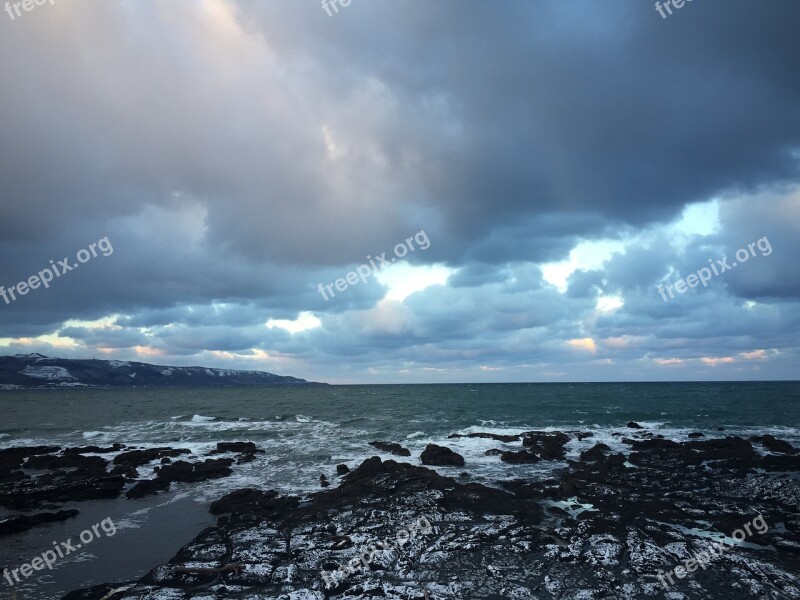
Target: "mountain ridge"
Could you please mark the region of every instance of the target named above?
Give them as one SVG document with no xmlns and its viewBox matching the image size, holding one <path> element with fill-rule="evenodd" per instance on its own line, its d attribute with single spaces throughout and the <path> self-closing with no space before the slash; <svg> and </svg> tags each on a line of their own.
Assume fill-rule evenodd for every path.
<svg viewBox="0 0 800 600">
<path fill-rule="evenodd" d="M 130 361 L 87 359 L 65 359 L 48 357 L 38 353 L 0 356 L 0 389 L 60 388 L 73 387 L 136 387 L 140 386 L 161 387 L 240 387 L 314 386 L 327 384 L 307 381 L 302 379 L 253 370 L 225 369 L 193 366 L 187 367 L 168 366 Z"/>
</svg>

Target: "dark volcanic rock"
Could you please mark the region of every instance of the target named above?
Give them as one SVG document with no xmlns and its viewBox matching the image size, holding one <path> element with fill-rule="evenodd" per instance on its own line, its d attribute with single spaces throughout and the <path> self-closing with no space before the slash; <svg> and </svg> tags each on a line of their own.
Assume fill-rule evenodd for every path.
<svg viewBox="0 0 800 600">
<path fill-rule="evenodd" d="M 120 443 L 116 443 L 109 447 L 99 447 L 94 445 L 82 447 L 69 447 L 64 449 L 63 454 L 86 454 L 90 453 L 97 454 L 105 454 L 119 451 L 125 448 L 125 445 Z"/>
<path fill-rule="evenodd" d="M 252 489 L 242 489 L 230 493 L 211 504 L 210 513 L 217 515 L 228 513 L 242 515 L 259 516 L 271 519 L 284 519 L 299 506 L 299 498 L 292 496 L 279 496 L 277 492 L 270 490 L 265 491 Z"/>
<path fill-rule="evenodd" d="M 26 461 L 24 467 L 28 469 L 41 470 L 76 469 L 90 471 L 100 471 L 105 473 L 107 465 L 107 461 L 100 457 L 95 456 L 87 457 L 80 454 L 66 454 L 61 456 L 47 455 L 39 455 L 31 457 Z"/>
<path fill-rule="evenodd" d="M 80 511 L 74 510 L 62 510 L 55 512 L 46 512 L 29 515 L 12 516 L 0 521 L 0 535 L 7 535 L 28 530 L 39 525 L 65 521 L 78 515 Z"/>
<path fill-rule="evenodd" d="M 590 449 L 585 451 L 581 453 L 580 457 L 582 461 L 596 461 L 605 459 L 605 453 L 610 451 L 610 447 L 603 443 L 598 443 Z"/>
<path fill-rule="evenodd" d="M 541 459 L 548 460 L 560 460 L 564 459 L 566 452 L 565 445 L 570 440 L 570 436 L 562 432 L 526 432 L 523 436 L 523 446 L 527 447 L 538 455 Z"/>
<path fill-rule="evenodd" d="M 251 454 L 259 452 L 263 452 L 263 450 L 259 450 L 254 442 L 218 442 L 216 450 L 211 452 L 215 454 L 228 452 L 248 454 Z"/>
<path fill-rule="evenodd" d="M 423 598 L 422 587 L 413 580 L 447 582 L 429 593 L 430 598 L 500 598 L 494 584 L 470 580 L 467 574 L 483 572 L 482 563 L 505 564 L 525 548 L 541 547 L 542 535 L 537 526 L 542 513 L 536 505 L 503 491 L 474 484 L 462 485 L 431 470 L 373 457 L 349 474 L 338 489 L 319 492 L 300 505 L 296 498 L 284 498 L 271 491 L 238 490 L 212 505 L 212 513 L 229 513 L 219 519 L 217 526 L 204 530 L 167 565 L 155 569 L 136 583 L 124 585 L 113 595 L 114 600 L 129 600 L 146 597 L 237 599 L 253 598 L 320 599 L 328 597 L 406 599 Z M 103 585 L 67 595 L 69 600 L 99 600 L 109 594 L 112 586 Z M 337 569 L 365 552 L 370 562 L 351 573 Z M 479 543 L 483 551 L 465 550 Z M 456 522 L 444 517 L 450 515 L 462 515 Z M 377 550 L 378 541 L 390 550 Z M 428 548 L 439 541 L 439 549 Z M 455 573 L 459 578 L 447 584 Z"/>
<path fill-rule="evenodd" d="M 130 499 L 135 499 L 145 497 L 169 489 L 171 483 L 167 480 L 162 478 L 156 478 L 149 480 L 143 480 L 138 482 L 130 489 L 126 493 L 126 497 Z"/>
<path fill-rule="evenodd" d="M 167 564 L 124 586 L 108 584 L 68 595 L 69 600 L 99 600 L 119 586 L 112 600 L 152 598 L 324 600 L 410 599 L 463 600 L 614 598 L 757 599 L 800 598 L 800 518 L 796 515 L 800 497 L 800 463 L 792 474 L 764 472 L 773 465 L 792 466 L 799 456 L 750 456 L 747 441 L 731 438 L 668 444 L 666 440 L 630 440 L 641 459 L 638 468 L 627 468 L 623 453 L 606 456 L 602 446 L 595 446 L 596 461 L 569 462 L 554 478 L 502 482 L 507 491 L 472 483 L 465 485 L 432 470 L 373 457 L 344 477 L 340 487 L 319 492 L 302 499 L 281 496 L 275 491 L 239 490 L 212 504 L 212 512 L 221 515 L 216 526 L 203 531 Z M 728 546 L 704 568 L 677 578 L 669 595 L 656 577 L 707 551 L 710 540 L 686 533 L 696 529 L 711 535 L 729 535 L 746 524 L 752 528 L 748 546 Z M 698 465 L 696 455 L 714 457 Z M 763 516 L 764 527 L 757 526 L 756 516 Z M 553 507 L 553 500 L 567 501 Z"/>
<path fill-rule="evenodd" d="M 161 448 L 151 448 L 153 449 L 135 450 L 129 451 L 119 454 L 113 461 L 115 465 L 119 465 L 132 466 L 136 467 L 145 465 L 153 461 L 168 457 L 173 458 L 187 454 L 191 454 L 191 450 L 185 449 Z"/>
<path fill-rule="evenodd" d="M 130 479 L 135 479 L 139 476 L 136 467 L 129 465 L 115 465 L 108 473 L 113 476 L 117 476 L 117 475 L 126 477 Z"/>
<path fill-rule="evenodd" d="M 47 446 L 33 447 L 17 447 L 0 450 L 0 506 L 13 510 L 33 510 L 46 503 L 53 503 L 114 498 L 120 495 L 125 483 L 124 478 L 108 475 L 107 462 L 101 457 L 88 457 L 73 453 L 58 455 L 59 447 Z M 19 470 L 23 467 L 32 471 L 47 471 L 30 476 Z"/>
<path fill-rule="evenodd" d="M 391 442 L 377 441 L 371 441 L 370 445 L 381 451 L 395 455 L 407 457 L 411 455 L 410 451 L 399 444 Z"/>
<path fill-rule="evenodd" d="M 21 467 L 25 461 L 31 457 L 43 454 L 51 454 L 59 451 L 60 447 L 48 446 L 37 446 L 35 447 L 14 447 L 0 450 L 0 473 L 12 471 Z"/>
<path fill-rule="evenodd" d="M 760 436 L 754 436 L 750 438 L 750 441 L 757 442 L 759 443 L 772 452 L 777 452 L 787 454 L 796 454 L 800 451 L 786 441 L 780 440 L 771 435 L 764 435 Z"/>
<path fill-rule="evenodd" d="M 643 429 L 643 427 L 637 423 L 633 421 L 631 421 L 627 423 L 627 427 L 633 429 Z"/>
<path fill-rule="evenodd" d="M 688 438 L 692 439 L 697 438 L 701 438 L 705 437 L 703 433 L 699 432 L 692 432 L 688 434 Z"/>
<path fill-rule="evenodd" d="M 346 474 L 350 472 L 350 470 L 348 466 L 344 464 L 340 464 L 336 466 L 337 475 L 341 476 Z"/>
<path fill-rule="evenodd" d="M 429 443 L 420 456 L 422 464 L 436 466 L 464 466 L 465 462 L 462 456 L 448 448 Z"/>
<path fill-rule="evenodd" d="M 516 452 L 510 451 L 502 451 L 500 455 L 502 461 L 511 464 L 528 464 L 542 461 L 536 454 L 527 450 L 521 450 Z"/>
<path fill-rule="evenodd" d="M 183 482 L 190 483 L 228 476 L 233 473 L 230 467 L 233 463 L 233 459 L 209 459 L 203 462 L 191 463 L 184 461 L 179 461 L 166 465 L 157 468 L 157 478 L 150 480 L 140 481 L 125 494 L 129 498 L 140 498 L 168 489 L 172 482 Z"/>
<path fill-rule="evenodd" d="M 190 463 L 183 461 L 178 461 L 172 464 L 161 467 L 157 476 L 170 482 L 198 482 L 228 476 L 233 473 L 230 467 L 233 463 L 233 459 L 209 459 L 202 462 Z"/>
</svg>

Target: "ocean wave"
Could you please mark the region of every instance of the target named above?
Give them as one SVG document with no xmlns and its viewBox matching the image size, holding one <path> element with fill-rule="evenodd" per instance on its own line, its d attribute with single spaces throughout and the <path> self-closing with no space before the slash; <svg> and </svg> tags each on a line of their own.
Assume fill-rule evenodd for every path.
<svg viewBox="0 0 800 600">
<path fill-rule="evenodd" d="M 212 417 L 195 414 L 190 420 L 191 422 L 195 423 L 199 423 L 212 422 L 216 420 L 216 417 Z"/>
</svg>

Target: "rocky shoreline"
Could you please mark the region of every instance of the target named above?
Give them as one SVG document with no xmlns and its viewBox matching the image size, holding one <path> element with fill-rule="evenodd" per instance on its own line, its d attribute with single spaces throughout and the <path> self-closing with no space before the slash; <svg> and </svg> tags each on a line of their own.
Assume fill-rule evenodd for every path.
<svg viewBox="0 0 800 600">
<path fill-rule="evenodd" d="M 481 485 L 462 472 L 463 458 L 447 447 L 429 444 L 420 461 L 440 471 L 374 456 L 349 473 L 346 466 L 322 478 L 324 490 L 301 498 L 272 490 L 244 489 L 231 492 L 210 506 L 218 524 L 201 532 L 167 564 L 155 568 L 139 581 L 109 583 L 67 594 L 66 600 L 200 599 L 271 598 L 286 600 L 337 598 L 441 599 L 604 598 L 800 598 L 800 451 L 776 437 L 714 437 L 698 432 L 683 440 L 669 440 L 630 423 L 616 434 L 631 451 L 613 454 L 605 444 L 596 444 L 574 461 L 565 459 L 568 441 L 591 438 L 592 432 L 527 432 L 516 436 L 474 433 L 467 436 L 496 440 L 504 446 L 486 453 L 514 466 L 553 460 L 565 465 L 549 478 L 519 478 Z M 65 502 L 163 493 L 174 482 L 190 483 L 230 475 L 239 463 L 251 461 L 259 449 L 251 442 L 219 443 L 214 457 L 198 457 L 181 448 L 45 447 L 0 449 L 0 505 L 12 514 L 0 521 L 0 536 L 73 516 L 61 506 Z M 703 555 L 713 540 L 721 542 L 725 550 L 666 586 L 663 575 Z M 730 534 L 760 515 L 767 528 L 749 531 L 746 541 L 735 543 Z M 404 457 L 408 451 L 393 442 L 373 442 L 374 446 Z M 416 534 L 407 525 L 422 520 L 431 526 Z"/>
</svg>

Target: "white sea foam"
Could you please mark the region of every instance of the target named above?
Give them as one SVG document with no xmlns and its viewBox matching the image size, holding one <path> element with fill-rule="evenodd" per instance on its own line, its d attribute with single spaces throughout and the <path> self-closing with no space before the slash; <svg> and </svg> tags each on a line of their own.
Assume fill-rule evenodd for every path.
<svg viewBox="0 0 800 600">
<path fill-rule="evenodd" d="M 191 422 L 195 423 L 199 423 L 212 422 L 216 420 L 216 417 L 212 417 L 195 414 L 191 419 Z"/>
</svg>

